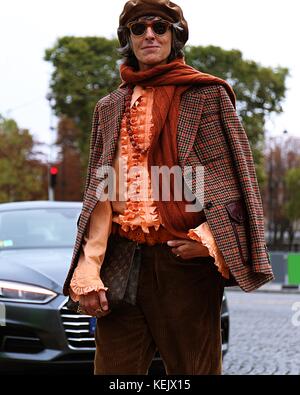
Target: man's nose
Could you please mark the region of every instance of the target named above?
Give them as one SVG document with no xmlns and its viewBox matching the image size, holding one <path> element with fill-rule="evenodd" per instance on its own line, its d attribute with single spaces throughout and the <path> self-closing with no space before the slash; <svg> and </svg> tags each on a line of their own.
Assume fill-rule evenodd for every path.
<svg viewBox="0 0 300 395">
<path fill-rule="evenodd" d="M 145 38 L 150 39 L 154 39 L 155 37 L 154 33 L 153 32 L 152 27 L 148 26 L 147 26 L 145 34 Z"/>
</svg>

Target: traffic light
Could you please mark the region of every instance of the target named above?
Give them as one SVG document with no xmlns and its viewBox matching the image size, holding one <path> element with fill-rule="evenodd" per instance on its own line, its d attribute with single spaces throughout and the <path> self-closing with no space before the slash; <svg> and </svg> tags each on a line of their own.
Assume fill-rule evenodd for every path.
<svg viewBox="0 0 300 395">
<path fill-rule="evenodd" d="M 55 188 L 56 184 L 56 179 L 58 172 L 58 168 L 55 166 L 51 166 L 50 169 L 50 186 L 51 188 Z"/>
</svg>

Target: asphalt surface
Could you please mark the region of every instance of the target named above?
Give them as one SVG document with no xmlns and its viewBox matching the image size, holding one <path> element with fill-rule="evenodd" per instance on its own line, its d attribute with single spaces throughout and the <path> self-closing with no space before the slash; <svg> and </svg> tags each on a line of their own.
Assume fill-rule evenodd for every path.
<svg viewBox="0 0 300 395">
<path fill-rule="evenodd" d="M 228 300 L 230 319 L 230 331 L 229 350 L 224 359 L 223 366 L 223 375 L 300 375 L 300 294 L 273 293 L 271 292 L 256 292 L 248 293 L 232 291 L 226 291 Z"/>
</svg>

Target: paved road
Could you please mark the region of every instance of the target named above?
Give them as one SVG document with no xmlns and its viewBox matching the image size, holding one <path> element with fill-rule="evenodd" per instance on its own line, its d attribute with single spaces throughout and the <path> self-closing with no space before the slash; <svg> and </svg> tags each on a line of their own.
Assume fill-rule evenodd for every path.
<svg viewBox="0 0 300 395">
<path fill-rule="evenodd" d="M 288 375 L 295 374 L 300 375 L 300 294 L 286 294 L 255 292 L 249 294 L 237 291 L 226 291 L 230 315 L 230 342 L 229 350 L 224 359 L 223 370 L 223 375 Z M 34 373 L 50 373 L 42 369 Z M 92 368 L 84 372 L 92 375 Z M 66 373 L 61 368 L 58 373 Z"/>
<path fill-rule="evenodd" d="M 281 294 L 257 292 L 248 294 L 243 292 L 227 291 L 227 295 L 230 314 L 230 347 L 228 352 L 224 359 L 223 366 L 223 375 L 229 375 L 233 374 L 242 375 L 279 375 L 300 374 L 300 294 Z M 291 309 L 294 305 L 294 311 Z"/>
</svg>

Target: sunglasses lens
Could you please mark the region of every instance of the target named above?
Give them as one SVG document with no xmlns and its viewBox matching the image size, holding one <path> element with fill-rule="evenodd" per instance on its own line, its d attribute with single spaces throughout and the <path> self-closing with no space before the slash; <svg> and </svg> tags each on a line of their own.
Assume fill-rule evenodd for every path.
<svg viewBox="0 0 300 395">
<path fill-rule="evenodd" d="M 148 24 L 142 22 L 138 22 L 134 23 L 130 26 L 130 30 L 133 35 L 140 36 L 144 34 L 147 28 L 147 26 L 151 26 L 152 29 L 154 33 L 158 35 L 162 35 L 165 34 L 168 28 L 168 23 L 161 21 L 155 21 L 154 23 Z"/>
<path fill-rule="evenodd" d="M 145 32 L 146 28 L 146 25 L 143 23 L 136 23 L 131 26 L 131 30 L 132 34 L 137 35 L 137 36 L 141 35 Z"/>
<path fill-rule="evenodd" d="M 153 23 L 153 28 L 152 26 L 154 33 L 155 33 L 159 35 L 162 35 L 166 33 L 168 26 L 166 23 L 158 21 Z"/>
</svg>

